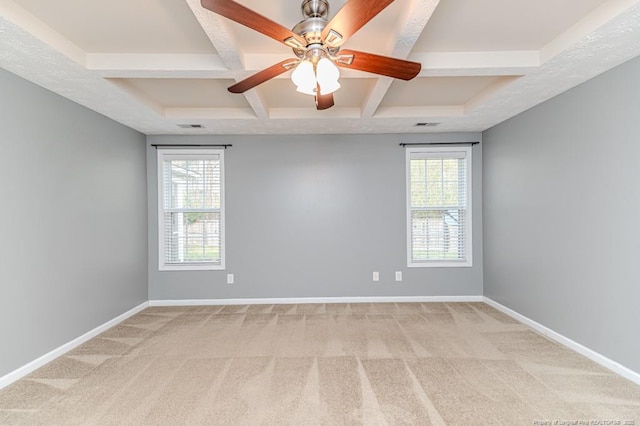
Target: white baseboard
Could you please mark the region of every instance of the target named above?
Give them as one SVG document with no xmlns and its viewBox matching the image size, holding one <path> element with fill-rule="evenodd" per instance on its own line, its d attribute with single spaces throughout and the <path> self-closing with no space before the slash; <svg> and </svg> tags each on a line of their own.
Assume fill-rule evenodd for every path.
<svg viewBox="0 0 640 426">
<path fill-rule="evenodd" d="M 78 346 L 141 311 L 150 305 L 147 301 L 136 307 L 101 325 L 95 328 L 75 339 L 57 348 L 25 365 L 5 375 L 0 378 L 0 389 L 1 389 L 20 379 L 39 368 L 59 357 Z"/>
<path fill-rule="evenodd" d="M 298 298 L 258 298 L 236 299 L 193 299 L 171 300 L 149 300 L 149 306 L 208 306 L 213 305 L 278 304 L 305 304 L 328 303 L 380 303 L 427 302 L 483 302 L 483 296 L 390 296 L 384 297 L 320 297 Z"/>
<path fill-rule="evenodd" d="M 533 320 L 510 309 L 487 297 L 484 297 L 484 302 L 502 312 L 532 328 L 547 337 L 588 358 L 606 368 L 618 374 L 639 385 L 640 385 L 640 373 L 634 371 L 608 358 L 603 355 L 588 348 L 564 336 Z"/>
</svg>

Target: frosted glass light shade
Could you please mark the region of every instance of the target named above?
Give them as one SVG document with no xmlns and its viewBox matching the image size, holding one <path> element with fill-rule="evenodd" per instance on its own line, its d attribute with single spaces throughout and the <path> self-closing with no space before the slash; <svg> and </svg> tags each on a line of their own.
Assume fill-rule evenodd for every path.
<svg viewBox="0 0 640 426">
<path fill-rule="evenodd" d="M 322 84 L 319 84 L 320 88 L 320 94 L 324 95 L 332 93 L 336 91 L 341 87 L 340 83 L 336 80 L 337 81 L 333 81 Z"/>
<path fill-rule="evenodd" d="M 313 65 L 310 61 L 306 60 L 302 60 L 293 72 L 291 76 L 292 81 L 298 88 L 297 90 L 300 92 L 314 95 L 314 90 L 317 85 L 316 77 L 314 72 Z M 310 89 L 312 93 L 307 93 Z"/>
<path fill-rule="evenodd" d="M 330 60 L 326 58 L 321 58 L 317 65 L 317 73 L 319 82 L 332 80 L 335 81 L 339 80 L 340 75 L 339 71 L 336 65 Z"/>
<path fill-rule="evenodd" d="M 324 95 L 335 92 L 337 90 L 341 87 L 338 81 L 340 74 L 338 69 L 332 61 L 326 58 L 321 58 L 317 65 L 317 81 L 320 88 L 320 92 Z"/>
</svg>

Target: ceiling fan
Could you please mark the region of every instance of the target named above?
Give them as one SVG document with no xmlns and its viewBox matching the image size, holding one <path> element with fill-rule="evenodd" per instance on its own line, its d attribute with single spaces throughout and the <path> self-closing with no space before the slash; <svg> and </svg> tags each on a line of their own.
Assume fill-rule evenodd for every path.
<svg viewBox="0 0 640 426">
<path fill-rule="evenodd" d="M 201 0 L 202 7 L 270 37 L 292 48 L 296 57 L 282 61 L 255 74 L 229 87 L 231 93 L 243 93 L 289 70 L 294 69 L 291 77 L 299 92 L 315 96 L 316 109 L 323 110 L 334 105 L 333 93 L 340 87 L 338 67 L 353 69 L 409 81 L 420 72 L 421 64 L 409 61 L 352 50 L 340 50 L 343 43 L 385 8 L 395 0 L 348 0 L 331 21 L 328 21 L 329 5 L 327 0 L 303 0 L 301 7 L 304 19 L 290 30 L 273 21 L 232 0 Z"/>
</svg>

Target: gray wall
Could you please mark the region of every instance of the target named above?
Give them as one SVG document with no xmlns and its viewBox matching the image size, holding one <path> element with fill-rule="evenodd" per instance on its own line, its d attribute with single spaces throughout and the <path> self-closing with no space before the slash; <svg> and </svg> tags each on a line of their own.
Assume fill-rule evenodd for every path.
<svg viewBox="0 0 640 426">
<path fill-rule="evenodd" d="M 0 70 L 0 306 L 0 377 L 117 316 L 147 300 L 147 290 L 145 137 L 106 118 L 4 71 Z"/>
<path fill-rule="evenodd" d="M 335 297 L 463 295 L 482 295 L 482 288 L 481 145 L 474 146 L 474 266 L 470 268 L 406 268 L 405 150 L 398 146 L 398 142 L 445 141 L 477 141 L 482 135 L 475 134 L 412 135 L 363 135 L 207 137 L 148 137 L 148 143 L 230 143 L 234 146 L 225 152 L 226 180 L 226 271 L 198 271 L 158 272 L 156 150 L 149 146 L 147 150 L 149 210 L 149 292 L 151 300 L 179 299 Z M 392 281 L 395 270 L 403 271 L 403 282 Z M 226 284 L 226 273 L 235 273 L 235 285 Z M 372 271 L 380 271 L 380 282 L 372 283 Z"/>
<path fill-rule="evenodd" d="M 484 135 L 484 284 L 486 296 L 636 371 L 640 371 L 640 270 L 637 265 L 640 252 L 640 166 L 640 59 L 635 59 L 487 131 Z"/>
</svg>

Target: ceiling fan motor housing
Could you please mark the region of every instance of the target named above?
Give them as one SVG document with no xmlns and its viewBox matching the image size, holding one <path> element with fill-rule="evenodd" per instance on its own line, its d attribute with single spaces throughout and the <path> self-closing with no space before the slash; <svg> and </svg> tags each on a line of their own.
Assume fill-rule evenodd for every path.
<svg viewBox="0 0 640 426">
<path fill-rule="evenodd" d="M 326 19 L 318 17 L 312 17 L 304 20 L 300 22 L 293 27 L 292 31 L 305 39 L 307 46 L 314 44 L 322 44 L 322 40 L 321 35 L 323 30 L 327 23 Z"/>
<path fill-rule="evenodd" d="M 302 13 L 305 19 L 300 22 L 293 27 L 292 31 L 305 39 L 306 43 L 306 48 L 314 50 L 321 49 L 329 56 L 334 56 L 339 52 L 339 47 L 331 47 L 326 45 L 322 39 L 322 32 L 328 23 L 329 5 L 326 0 L 304 0 L 301 7 Z M 301 59 L 305 56 L 307 49 L 301 49 L 293 48 L 294 53 Z"/>
</svg>

